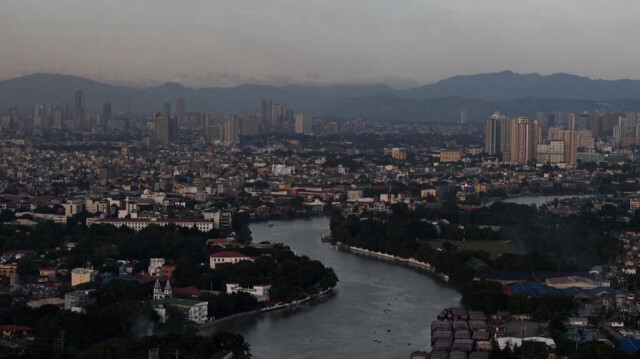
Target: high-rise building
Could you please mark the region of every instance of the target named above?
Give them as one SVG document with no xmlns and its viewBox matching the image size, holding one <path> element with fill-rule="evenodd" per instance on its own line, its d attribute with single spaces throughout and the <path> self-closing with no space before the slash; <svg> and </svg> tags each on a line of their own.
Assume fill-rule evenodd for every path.
<svg viewBox="0 0 640 359">
<path fill-rule="evenodd" d="M 165 116 L 171 116 L 171 114 L 170 103 L 164 103 L 163 106 L 163 110 L 162 114 Z"/>
<path fill-rule="evenodd" d="M 563 113 L 559 111 L 554 111 L 549 114 L 548 119 L 549 117 L 549 122 L 547 123 L 547 127 L 554 126 L 563 126 L 564 122 L 563 121 Z"/>
<path fill-rule="evenodd" d="M 556 115 L 555 113 L 549 113 L 547 117 L 547 121 L 546 126 L 547 128 L 551 127 L 555 127 L 557 126 Z"/>
<path fill-rule="evenodd" d="M 249 116 L 245 118 L 244 119 L 242 125 L 242 131 L 241 131 L 244 136 L 255 136 L 259 134 L 260 122 L 260 120 L 255 116 Z"/>
<path fill-rule="evenodd" d="M 595 141 L 593 136 L 590 130 L 581 130 L 579 131 L 578 132 L 578 147 L 583 149 L 587 151 L 588 152 L 593 152 L 595 148 Z"/>
<path fill-rule="evenodd" d="M 460 124 L 465 124 L 467 122 L 467 118 L 468 114 L 466 110 L 461 110 L 460 113 Z"/>
<path fill-rule="evenodd" d="M 177 119 L 174 117 L 168 116 L 161 114 L 156 114 L 155 121 L 155 138 L 158 143 L 164 144 L 168 144 L 176 142 L 177 136 Z"/>
<path fill-rule="evenodd" d="M 272 106 L 271 129 L 273 131 L 279 131 L 282 129 L 282 125 L 284 118 L 286 110 L 284 105 L 282 104 L 277 103 Z"/>
<path fill-rule="evenodd" d="M 43 129 L 45 126 L 44 122 L 45 118 L 45 114 L 44 107 L 43 105 L 35 104 L 33 108 L 33 129 Z"/>
<path fill-rule="evenodd" d="M 511 134 L 510 152 L 509 161 L 511 163 L 524 165 L 531 164 L 536 158 L 536 146 L 539 142 L 539 123 L 537 119 L 532 119 L 524 117 L 519 117 L 517 118 L 511 119 L 511 126 L 510 130 Z"/>
<path fill-rule="evenodd" d="M 205 137 L 208 142 L 217 141 L 222 141 L 224 132 L 224 127 L 217 123 L 205 126 Z"/>
<path fill-rule="evenodd" d="M 563 129 L 562 127 L 557 127 L 553 126 L 555 127 L 550 127 L 547 131 L 547 138 L 548 140 L 552 140 L 561 141 L 562 139 L 560 134 Z"/>
<path fill-rule="evenodd" d="M 297 114 L 295 117 L 295 133 L 302 134 L 312 134 L 312 118 L 310 115 L 304 114 L 300 113 L 302 114 Z"/>
<path fill-rule="evenodd" d="M 261 132 L 268 132 L 270 127 L 272 123 L 272 99 L 262 99 L 260 105 L 260 124 Z"/>
<path fill-rule="evenodd" d="M 52 109 L 51 120 L 50 128 L 56 130 L 62 130 L 64 121 L 64 111 L 60 108 L 57 107 Z"/>
<path fill-rule="evenodd" d="M 104 103 L 103 105 L 103 109 L 102 113 L 101 122 L 102 131 L 107 131 L 108 125 L 111 121 L 112 112 L 112 108 L 110 103 Z"/>
<path fill-rule="evenodd" d="M 84 105 L 84 99 L 83 90 L 80 89 L 75 92 L 75 105 L 74 120 L 75 128 L 78 130 L 85 130 L 89 127 L 85 120 Z"/>
<path fill-rule="evenodd" d="M 239 143 L 239 131 L 240 133 L 239 118 L 236 116 L 228 116 L 224 121 L 224 142 L 228 144 L 233 143 Z"/>
<path fill-rule="evenodd" d="M 288 109 L 285 112 L 284 119 L 282 125 L 282 127 L 283 131 L 288 132 L 292 132 L 294 128 L 295 119 L 293 111 L 294 110 Z"/>
<path fill-rule="evenodd" d="M 578 139 L 578 135 L 577 131 L 560 131 L 560 136 L 564 144 L 564 162 L 570 164 L 576 164 L 577 157 Z"/>
<path fill-rule="evenodd" d="M 79 113 L 84 112 L 84 101 L 83 90 L 80 89 L 75 92 L 75 114 Z"/>
<path fill-rule="evenodd" d="M 575 115 L 574 113 L 570 113 L 568 117 L 568 129 L 569 131 L 573 131 L 576 130 L 576 120 Z"/>
<path fill-rule="evenodd" d="M 492 156 L 499 156 L 508 149 L 506 146 L 506 134 L 507 120 L 506 116 L 502 116 L 497 112 L 486 120 L 485 125 L 485 152 Z"/>
<path fill-rule="evenodd" d="M 339 134 L 340 132 L 340 126 L 338 122 L 334 121 L 327 123 L 327 127 L 326 129 L 327 135 L 332 135 Z"/>
<path fill-rule="evenodd" d="M 9 128 L 14 129 L 18 127 L 20 117 L 18 108 L 17 107 L 13 107 L 9 109 Z"/>
<path fill-rule="evenodd" d="M 560 163 L 564 162 L 564 158 L 565 144 L 563 141 L 551 140 L 549 143 L 537 145 L 536 156 L 536 160 L 538 164 L 552 163 L 550 164 Z"/>
<path fill-rule="evenodd" d="M 179 128 L 188 125 L 185 123 L 186 115 L 185 99 L 182 99 L 182 98 L 177 100 L 176 113 L 178 126 Z"/>
</svg>

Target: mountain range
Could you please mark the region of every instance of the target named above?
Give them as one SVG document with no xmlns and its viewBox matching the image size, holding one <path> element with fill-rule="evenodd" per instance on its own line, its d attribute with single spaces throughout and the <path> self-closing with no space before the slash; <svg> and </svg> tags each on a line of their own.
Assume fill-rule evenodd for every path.
<svg viewBox="0 0 640 359">
<path fill-rule="evenodd" d="M 115 112 L 124 112 L 129 108 L 132 113 L 149 114 L 162 110 L 162 104 L 168 102 L 174 107 L 178 98 L 185 98 L 187 111 L 223 113 L 258 112 L 261 98 L 270 98 L 276 103 L 282 103 L 297 113 L 303 112 L 318 116 L 379 118 L 400 120 L 455 121 L 460 118 L 460 111 L 466 110 L 470 121 L 480 121 L 495 111 L 510 115 L 534 116 L 536 112 L 575 112 L 601 110 L 640 111 L 640 80 L 596 80 L 563 73 L 550 75 L 522 74 L 506 71 L 498 73 L 456 76 L 423 86 L 398 91 L 384 84 L 364 85 L 309 86 L 294 85 L 279 87 L 247 84 L 229 88 L 210 88 L 192 89 L 177 83 L 169 83 L 145 89 L 111 85 L 75 76 L 55 74 L 36 74 L 0 81 L 0 114 L 17 105 L 22 114 L 29 114 L 34 104 L 59 105 L 66 102 L 73 108 L 75 90 L 83 89 L 86 110 L 98 112 L 105 101 L 111 103 Z"/>
</svg>

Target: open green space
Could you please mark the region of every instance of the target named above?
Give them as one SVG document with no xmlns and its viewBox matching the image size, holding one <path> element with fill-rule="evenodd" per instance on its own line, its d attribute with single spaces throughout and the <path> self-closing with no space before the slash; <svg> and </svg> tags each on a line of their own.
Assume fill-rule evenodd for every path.
<svg viewBox="0 0 640 359">
<path fill-rule="evenodd" d="M 478 240 L 474 241 L 449 241 L 453 244 L 457 246 L 459 250 L 481 250 L 489 253 L 491 259 L 495 259 L 499 257 L 504 253 L 517 253 L 517 251 L 510 246 L 510 241 L 498 240 Z M 444 250 L 443 243 L 448 240 L 444 239 L 435 239 L 426 241 L 432 248 L 439 248 Z"/>
</svg>

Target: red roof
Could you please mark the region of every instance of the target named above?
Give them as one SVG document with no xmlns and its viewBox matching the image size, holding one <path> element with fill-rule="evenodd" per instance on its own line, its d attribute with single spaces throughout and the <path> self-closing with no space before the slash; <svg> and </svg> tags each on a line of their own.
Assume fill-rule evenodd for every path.
<svg viewBox="0 0 640 359">
<path fill-rule="evenodd" d="M 213 244 L 221 244 L 232 243 L 236 243 L 236 241 L 235 239 L 217 238 L 212 241 Z"/>
<path fill-rule="evenodd" d="M 173 290 L 173 294 L 176 295 L 188 295 L 196 297 L 200 296 L 202 293 L 199 289 L 194 286 L 189 286 L 187 287 L 174 287 Z"/>
<path fill-rule="evenodd" d="M 29 331 L 34 330 L 34 328 L 26 326 L 20 325 L 10 324 L 6 324 L 4 325 L 0 325 L 0 330 L 17 331 Z"/>
<path fill-rule="evenodd" d="M 219 252 L 211 255 L 211 257 L 218 258 L 245 258 L 248 256 L 232 251 L 222 251 L 224 252 Z"/>
</svg>

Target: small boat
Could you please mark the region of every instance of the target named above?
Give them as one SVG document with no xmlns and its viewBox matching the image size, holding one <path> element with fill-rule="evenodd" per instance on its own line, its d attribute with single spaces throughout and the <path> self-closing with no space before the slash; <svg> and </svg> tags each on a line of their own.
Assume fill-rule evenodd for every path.
<svg viewBox="0 0 640 359">
<path fill-rule="evenodd" d="M 268 226 L 268 227 L 272 228 L 270 227 L 273 227 L 273 223 L 269 223 Z"/>
</svg>

